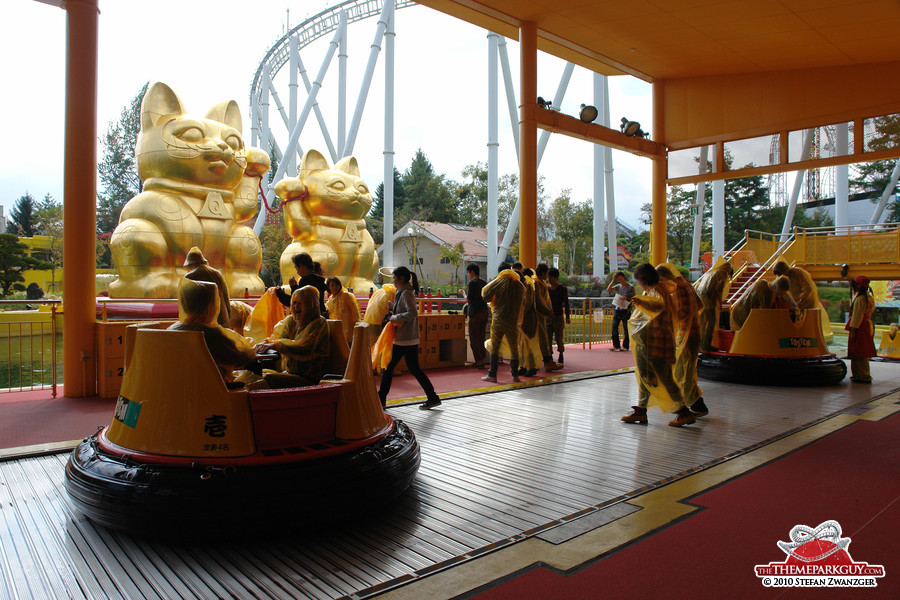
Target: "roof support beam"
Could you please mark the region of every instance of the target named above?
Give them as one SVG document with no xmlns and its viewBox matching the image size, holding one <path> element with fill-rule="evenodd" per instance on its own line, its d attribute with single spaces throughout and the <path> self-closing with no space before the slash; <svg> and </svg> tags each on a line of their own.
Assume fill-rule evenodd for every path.
<svg viewBox="0 0 900 600">
<path fill-rule="evenodd" d="M 666 149 L 664 145 L 645 138 L 629 137 L 616 130 L 593 123 L 585 123 L 575 117 L 552 110 L 536 110 L 535 120 L 539 128 L 555 133 L 561 133 L 571 137 L 606 146 L 641 156 L 651 158 L 666 155 Z"/>
</svg>

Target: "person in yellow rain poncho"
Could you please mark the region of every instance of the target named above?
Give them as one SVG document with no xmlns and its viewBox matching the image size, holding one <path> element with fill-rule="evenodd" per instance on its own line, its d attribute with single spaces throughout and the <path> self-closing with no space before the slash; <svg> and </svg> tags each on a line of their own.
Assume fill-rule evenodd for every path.
<svg viewBox="0 0 900 600">
<path fill-rule="evenodd" d="M 751 310 L 761 308 L 765 309 L 772 307 L 773 297 L 772 290 L 768 281 L 764 279 L 760 279 L 744 292 L 738 300 L 731 306 L 730 317 L 732 330 L 740 330 L 749 315 Z"/>
<path fill-rule="evenodd" d="M 695 417 L 684 404 L 682 392 L 674 377 L 674 369 L 676 361 L 675 336 L 673 321 L 675 311 L 674 300 L 660 285 L 660 279 L 656 270 L 650 264 L 642 264 L 634 271 L 634 277 L 645 293 L 634 297 L 632 301 L 635 308 L 629 321 L 630 343 L 636 366 L 635 370 L 639 391 L 638 406 L 632 406 L 633 412 L 620 418 L 625 422 L 647 424 L 647 409 L 651 404 L 658 406 L 665 412 L 675 411 L 676 416 L 668 425 L 676 427 L 695 422 Z"/>
<path fill-rule="evenodd" d="M 800 311 L 816 308 L 820 311 L 820 319 L 823 335 L 828 343 L 832 338 L 833 334 L 827 312 L 821 303 L 818 294 L 818 288 L 815 282 L 807 271 L 797 266 L 790 266 L 783 258 L 779 258 L 773 266 L 773 272 L 777 277 L 782 275 L 790 279 L 790 294 L 797 304 Z"/>
<path fill-rule="evenodd" d="M 700 351 L 708 351 L 714 349 L 712 344 L 714 333 L 718 325 L 722 301 L 725 299 L 733 271 L 732 265 L 719 256 L 711 269 L 698 281 L 697 290 L 701 300 L 700 323 Z"/>
<path fill-rule="evenodd" d="M 547 327 L 552 327 L 552 321 L 554 316 L 549 291 L 549 285 L 548 278 L 549 268 L 546 263 L 539 263 L 535 270 L 534 286 L 535 290 L 535 308 L 538 314 L 539 324 L 538 337 L 545 373 L 563 368 L 562 360 L 563 354 L 560 354 L 560 362 L 553 362 L 551 342 Z"/>
<path fill-rule="evenodd" d="M 681 386 L 684 404 L 688 407 L 694 416 L 705 416 L 709 413 L 698 384 L 697 364 L 699 352 L 699 316 L 700 298 L 692 285 L 683 278 L 676 266 L 668 262 L 657 267 L 661 285 L 674 299 L 675 312 L 673 316 L 676 349 L 675 380 Z"/>
<path fill-rule="evenodd" d="M 274 329 L 270 339 L 257 345 L 257 352 L 265 352 L 273 349 L 281 355 L 281 372 L 264 372 L 263 378 L 271 388 L 280 388 L 315 385 L 325 376 L 330 352 L 330 338 L 328 334 L 327 321 L 320 313 L 319 290 L 312 286 L 305 286 L 294 291 L 291 296 L 290 315 L 284 318 Z"/>
<path fill-rule="evenodd" d="M 395 299 L 396 287 L 393 283 L 385 283 L 381 288 L 375 291 L 368 301 L 363 318 L 364 322 L 368 323 L 369 339 L 373 349 L 372 354 L 373 366 L 377 372 L 383 370 L 391 360 L 391 350 L 393 343 L 393 337 L 381 344 L 377 343 L 384 329 L 384 320 L 390 311 Z"/>
<path fill-rule="evenodd" d="M 217 286 L 219 297 L 219 313 L 217 317 L 218 324 L 225 328 L 230 328 L 230 314 L 231 304 L 226 281 L 220 271 L 210 266 L 198 246 L 194 246 L 189 251 L 183 266 L 189 269 L 185 276 L 188 280 L 211 282 Z"/>
<path fill-rule="evenodd" d="M 249 321 L 252 313 L 252 307 L 248 304 L 242 301 L 230 300 L 230 315 L 228 328 L 238 333 L 243 333 L 245 328 Z"/>
<path fill-rule="evenodd" d="M 255 359 L 256 353 L 249 340 L 218 324 L 217 318 L 220 313 L 219 300 L 219 290 L 215 283 L 204 281 L 194 281 L 183 277 L 179 283 L 178 296 L 181 319 L 169 327 L 170 330 L 191 331 L 201 331 L 211 355 L 226 382 L 234 381 L 234 369 L 246 366 Z"/>
<path fill-rule="evenodd" d="M 490 338 L 484 345 L 490 354 L 489 374 L 481 378 L 485 381 L 496 382 L 500 356 L 509 358 L 513 383 L 519 381 L 518 373 L 519 365 L 518 342 L 525 288 L 518 273 L 509 268 L 509 263 L 501 263 L 497 276 L 481 290 L 483 299 L 490 304 L 492 315 Z"/>
<path fill-rule="evenodd" d="M 339 278 L 335 277 L 328 277 L 326 284 L 331 295 L 326 303 L 326 307 L 330 319 L 341 321 L 343 333 L 348 345 L 352 344 L 354 326 L 359 321 L 360 313 L 358 304 L 354 295 L 344 289 Z"/>
<path fill-rule="evenodd" d="M 530 268 L 526 268 L 521 272 L 524 278 L 525 292 L 523 298 L 523 304 L 522 323 L 518 342 L 520 367 L 517 375 L 531 377 L 537 375 L 537 368 L 542 358 L 539 336 L 539 332 L 546 329 L 543 325 L 543 320 L 536 309 L 536 296 L 534 272 Z"/>
</svg>

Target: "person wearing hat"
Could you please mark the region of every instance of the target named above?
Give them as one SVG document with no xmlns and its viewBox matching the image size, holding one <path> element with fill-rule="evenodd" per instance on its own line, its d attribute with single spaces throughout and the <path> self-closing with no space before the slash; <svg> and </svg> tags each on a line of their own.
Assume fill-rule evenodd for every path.
<svg viewBox="0 0 900 600">
<path fill-rule="evenodd" d="M 183 266 L 189 270 L 184 278 L 195 281 L 203 281 L 215 284 L 218 289 L 219 303 L 219 312 L 216 319 L 217 323 L 226 329 L 231 327 L 230 309 L 231 305 L 226 282 L 221 272 L 210 266 L 199 248 L 195 246 L 189 250 Z"/>
<path fill-rule="evenodd" d="M 870 280 L 864 276 L 857 276 L 850 281 L 851 293 L 851 305 L 850 318 L 845 328 L 849 333 L 847 349 L 851 364 L 851 381 L 859 383 L 871 383 L 872 379 L 869 367 L 869 359 L 877 354 L 873 339 L 874 327 L 871 317 L 875 307 L 875 302 L 869 286 Z"/>
</svg>

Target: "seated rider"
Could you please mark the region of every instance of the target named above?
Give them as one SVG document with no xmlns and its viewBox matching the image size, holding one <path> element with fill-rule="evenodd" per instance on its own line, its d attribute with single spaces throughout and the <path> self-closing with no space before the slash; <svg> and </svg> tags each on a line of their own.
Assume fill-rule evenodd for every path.
<svg viewBox="0 0 900 600">
<path fill-rule="evenodd" d="M 258 353 L 276 350 L 282 356 L 281 373 L 265 372 L 263 377 L 271 388 L 280 388 L 315 385 L 325 376 L 330 352 L 330 340 L 326 319 L 322 317 L 319 308 L 319 291 L 313 286 L 305 286 L 294 291 L 291 296 L 290 307 L 290 315 L 276 325 L 270 339 L 255 346 Z"/>
<path fill-rule="evenodd" d="M 234 332 L 219 325 L 216 321 L 220 311 L 218 287 L 213 283 L 205 281 L 194 281 L 183 277 L 179 283 L 178 298 L 183 320 L 170 325 L 169 330 L 188 331 L 202 331 L 206 344 L 213 359 L 220 370 L 225 381 L 230 382 L 234 380 L 233 370 L 247 365 L 255 359 L 255 351 L 248 341 Z"/>
<path fill-rule="evenodd" d="M 785 275 L 779 275 L 772 284 L 772 296 L 773 294 L 772 308 L 779 309 L 789 309 L 791 320 L 796 321 L 799 316 L 799 308 L 797 303 L 791 295 L 791 282 Z"/>
</svg>

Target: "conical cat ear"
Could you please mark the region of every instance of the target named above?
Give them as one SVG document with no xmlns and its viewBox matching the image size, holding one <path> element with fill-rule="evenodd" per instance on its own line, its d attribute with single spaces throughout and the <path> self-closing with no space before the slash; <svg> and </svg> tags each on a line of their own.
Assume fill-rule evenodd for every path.
<svg viewBox="0 0 900 600">
<path fill-rule="evenodd" d="M 141 107 L 141 126 L 143 131 L 154 128 L 162 117 L 173 115 L 183 115 L 185 111 L 181 101 L 172 89 L 164 83 L 157 82 L 150 86 L 144 97 Z"/>
<path fill-rule="evenodd" d="M 225 124 L 234 129 L 242 133 L 242 120 L 239 107 L 235 101 L 231 100 L 218 103 L 211 108 L 207 114 L 206 118 Z"/>
<path fill-rule="evenodd" d="M 360 177 L 360 172 L 357 160 L 353 156 L 342 158 L 338 163 L 336 163 L 333 170 L 342 171 L 356 177 Z"/>
<path fill-rule="evenodd" d="M 301 160 L 300 169 L 299 169 L 301 177 L 303 177 L 310 172 L 329 169 L 329 165 L 327 160 L 320 152 L 311 149 L 305 152 Z"/>
</svg>

